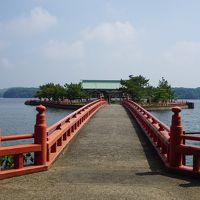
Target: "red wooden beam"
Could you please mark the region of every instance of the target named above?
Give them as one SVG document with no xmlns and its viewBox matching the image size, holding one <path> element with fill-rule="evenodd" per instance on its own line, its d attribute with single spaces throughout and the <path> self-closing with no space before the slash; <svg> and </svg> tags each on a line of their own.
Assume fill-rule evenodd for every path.
<svg viewBox="0 0 200 200">
<path fill-rule="evenodd" d="M 10 146 L 0 147 L 0 156 L 13 155 L 24 153 L 31 152 L 36 152 L 41 151 L 41 145 L 37 144 L 22 144 L 18 145 Z"/>
<path fill-rule="evenodd" d="M 17 135 L 2 136 L 1 138 L 1 141 L 6 141 L 17 140 L 26 139 L 30 139 L 34 137 L 34 135 L 32 134 L 19 134 Z"/>
</svg>

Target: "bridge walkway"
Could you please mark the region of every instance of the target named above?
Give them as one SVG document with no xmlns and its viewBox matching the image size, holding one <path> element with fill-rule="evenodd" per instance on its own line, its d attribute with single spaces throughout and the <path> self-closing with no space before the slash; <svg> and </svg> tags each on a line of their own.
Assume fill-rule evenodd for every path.
<svg viewBox="0 0 200 200">
<path fill-rule="evenodd" d="M 98 199 L 135 199 L 139 200 L 150 199 L 199 199 L 199 191 L 200 181 L 171 175 L 162 170 L 162 165 L 147 141 L 143 136 L 137 136 L 141 131 L 135 123 L 136 122 L 130 120 L 126 111 L 121 105 L 113 105 L 108 105 L 98 111 L 81 131 L 69 147 L 62 154 L 49 171 L 37 173 L 0 181 L 0 199 L 52 199 L 56 200 L 63 199 L 75 199 L 79 200 Z"/>
</svg>

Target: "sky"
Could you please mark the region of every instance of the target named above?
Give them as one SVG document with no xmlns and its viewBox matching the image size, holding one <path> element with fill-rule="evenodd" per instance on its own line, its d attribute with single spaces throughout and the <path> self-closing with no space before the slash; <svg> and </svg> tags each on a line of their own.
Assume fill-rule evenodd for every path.
<svg viewBox="0 0 200 200">
<path fill-rule="evenodd" d="M 200 87 L 200 0 L 194 0 L 110 0 L 0 0 L 0 88 L 17 87 L 37 87 L 40 85 L 51 82 L 63 84 L 73 82 L 78 82 L 84 79 L 95 79 L 112 80 L 127 79 L 129 75 L 141 75 L 149 79 L 151 85 L 156 86 L 163 76 L 174 87 Z"/>
</svg>

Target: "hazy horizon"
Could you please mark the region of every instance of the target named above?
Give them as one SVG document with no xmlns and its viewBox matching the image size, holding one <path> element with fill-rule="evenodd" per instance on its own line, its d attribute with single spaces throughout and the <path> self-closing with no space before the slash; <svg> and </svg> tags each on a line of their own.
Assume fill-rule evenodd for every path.
<svg viewBox="0 0 200 200">
<path fill-rule="evenodd" d="M 13 88 L 39 88 L 40 85 L 36 86 L 13 86 L 5 88 L 0 88 L 0 90 L 8 89 Z M 181 87 L 174 86 L 170 86 L 173 88 L 180 88 L 193 89 L 200 88 L 200 86 L 194 87 L 189 87 L 179 86 Z M 77 81 L 76 83 L 78 83 Z M 45 82 L 44 84 L 46 84 Z"/>
<path fill-rule="evenodd" d="M 21 87 L 35 87 L 50 82 L 63 84 L 67 82 L 78 82 L 82 79 L 127 79 L 129 75 L 141 75 L 149 79 L 151 85 L 156 86 L 163 76 L 169 83 L 173 87 L 195 88 L 200 87 L 200 80 L 199 76 L 200 72 L 200 29 L 199 25 L 200 19 L 200 1 L 196 0 L 187 1 L 175 0 L 164 1 L 156 0 L 149 1 L 143 0 L 139 1 L 133 0 L 128 0 L 124 1 L 120 0 L 73 0 L 75 1 L 63 0 L 58 1 L 52 0 L 20 0 L 16 1 L 10 0 L 1 0 L 0 6 L 0 88 Z"/>
</svg>

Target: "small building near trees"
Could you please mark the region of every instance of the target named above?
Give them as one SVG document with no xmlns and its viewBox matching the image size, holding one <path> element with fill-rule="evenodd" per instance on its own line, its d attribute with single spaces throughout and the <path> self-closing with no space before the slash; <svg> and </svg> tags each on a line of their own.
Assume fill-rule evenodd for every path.
<svg viewBox="0 0 200 200">
<path fill-rule="evenodd" d="M 120 81 L 121 80 L 82 80 L 81 84 L 83 89 L 91 94 L 93 95 L 91 96 L 98 97 L 103 96 L 109 102 L 111 102 L 111 100 L 120 99 L 122 96 L 122 91 L 119 89 L 122 87 Z"/>
</svg>

